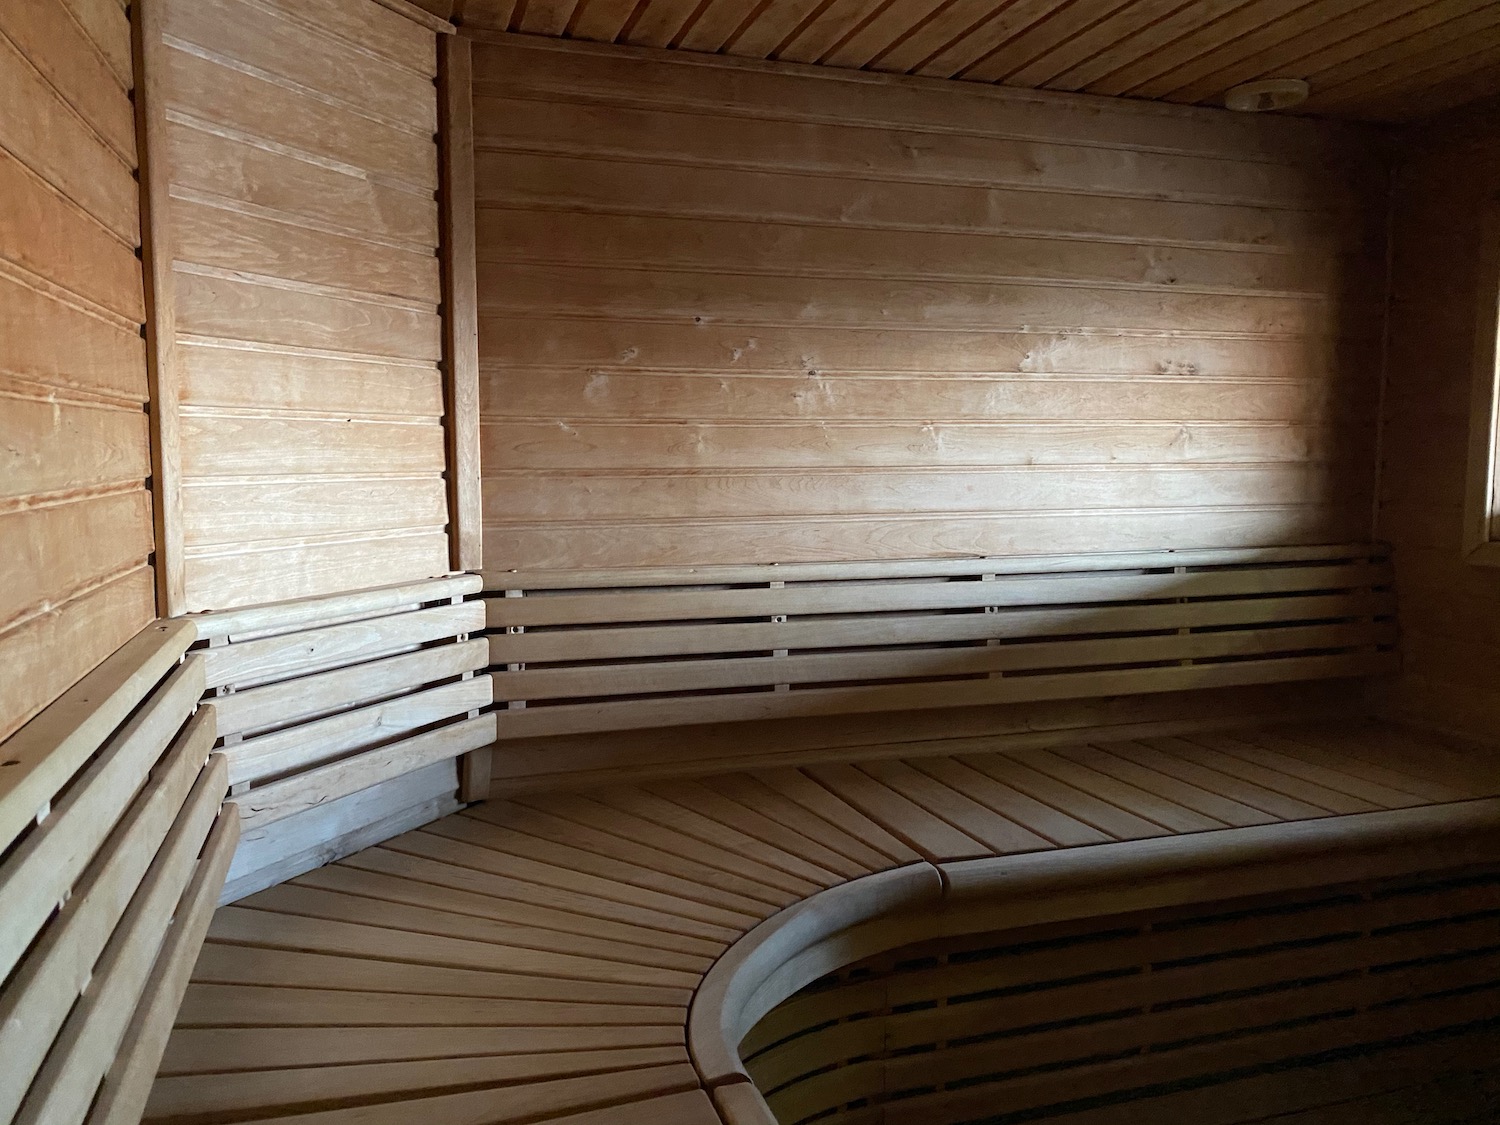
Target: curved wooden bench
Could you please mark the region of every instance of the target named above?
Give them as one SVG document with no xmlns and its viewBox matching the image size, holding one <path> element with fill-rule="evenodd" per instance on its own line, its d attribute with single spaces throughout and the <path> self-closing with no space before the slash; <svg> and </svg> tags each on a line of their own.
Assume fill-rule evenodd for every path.
<svg viewBox="0 0 1500 1125">
<path fill-rule="evenodd" d="M 159 1121 L 295 1121 L 302 1125 L 561 1121 L 576 1125 L 765 1125 L 768 1119 L 737 1053 L 740 1040 L 760 1016 L 818 976 L 876 951 L 929 937 L 1500 861 L 1500 761 L 1372 723 L 1357 728 L 1305 726 L 1092 746 L 790 768 L 518 797 L 474 807 L 219 910 L 189 987 L 147 1113 Z"/>
</svg>

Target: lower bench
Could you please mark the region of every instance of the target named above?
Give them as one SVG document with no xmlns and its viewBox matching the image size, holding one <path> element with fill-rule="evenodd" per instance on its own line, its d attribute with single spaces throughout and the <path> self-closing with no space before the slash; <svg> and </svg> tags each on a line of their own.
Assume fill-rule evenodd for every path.
<svg viewBox="0 0 1500 1125">
<path fill-rule="evenodd" d="M 301 1125 L 376 1125 L 428 1121 L 769 1125 L 772 1120 L 751 1076 L 777 1038 L 773 1022 L 805 986 L 912 944 L 1042 926 L 1402 877 L 1426 885 L 1431 873 L 1500 863 L 1500 759 L 1375 724 L 1275 728 L 999 753 L 971 744 L 963 754 L 733 773 L 489 801 L 218 910 L 151 1095 L 147 1116 L 162 1121 L 294 1121 Z M 1500 1013 L 1500 992 L 1476 988 L 1433 1019 L 1436 1030 Z M 1375 1046 L 1397 1025 L 1373 1018 L 1330 1046 Z M 859 1097 L 816 1106 L 853 1116 Z M 1434 929 L 1430 953 L 1451 954 L 1450 938 Z M 897 1102 L 864 1119 L 900 1121 Z M 1317 1048 L 1319 1032 L 1307 1031 L 1293 1053 Z"/>
</svg>

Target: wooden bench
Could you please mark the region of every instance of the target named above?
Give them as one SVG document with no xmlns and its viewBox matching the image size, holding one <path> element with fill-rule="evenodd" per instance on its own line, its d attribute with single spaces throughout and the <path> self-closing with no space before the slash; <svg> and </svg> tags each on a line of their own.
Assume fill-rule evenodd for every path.
<svg viewBox="0 0 1500 1125">
<path fill-rule="evenodd" d="M 132 1123 L 139 1117 L 237 842 L 240 819 L 233 805 L 220 807 L 227 788 L 226 762 L 211 752 L 216 734 L 213 708 L 198 706 L 205 685 L 202 659 L 185 654 L 196 633 L 189 622 L 159 622 L 147 628 L 0 747 L 0 1033 L 0 1120 L 22 1123 Z"/>
<path fill-rule="evenodd" d="M 739 1050 L 763 1016 L 823 974 L 912 941 L 1500 863 L 1500 758 L 1380 725 L 1339 723 L 999 753 L 978 742 L 946 756 L 875 760 L 648 781 L 577 792 L 528 793 L 475 806 L 219 910 L 153 1089 L 147 1117 L 164 1121 L 272 1121 L 314 1125 L 403 1125 L 411 1121 L 669 1125 L 771 1125 Z M 1374 1048 L 1407 1025 L 1374 1017 L 1310 1025 L 1287 1037 L 1273 1063 L 1327 1049 Z M 1427 1018 L 1427 1030 L 1500 1014 L 1500 991 L 1486 985 Z"/>
</svg>

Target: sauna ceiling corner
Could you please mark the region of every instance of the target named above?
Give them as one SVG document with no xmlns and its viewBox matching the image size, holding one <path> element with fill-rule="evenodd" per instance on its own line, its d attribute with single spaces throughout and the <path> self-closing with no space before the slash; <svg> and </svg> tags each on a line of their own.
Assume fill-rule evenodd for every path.
<svg viewBox="0 0 1500 1125">
<path fill-rule="evenodd" d="M 1312 94 L 1298 112 L 1357 120 L 1398 123 L 1417 120 L 1500 92 L 1500 2 L 1486 0 L 420 0 L 424 7 L 465 27 L 943 78 L 1043 89 L 1219 106 L 1230 86 L 1266 77 L 1293 77 L 1307 80 Z"/>
</svg>

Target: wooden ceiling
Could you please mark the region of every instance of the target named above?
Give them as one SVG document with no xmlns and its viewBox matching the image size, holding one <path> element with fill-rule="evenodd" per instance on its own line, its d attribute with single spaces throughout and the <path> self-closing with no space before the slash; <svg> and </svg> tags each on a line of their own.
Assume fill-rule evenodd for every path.
<svg viewBox="0 0 1500 1125">
<path fill-rule="evenodd" d="M 1313 89 L 1304 111 L 1327 116 L 1397 122 L 1419 119 L 1500 92 L 1500 0 L 420 0 L 425 7 L 464 26 L 850 68 L 1219 106 L 1228 87 L 1261 77 L 1305 77 Z"/>
</svg>

